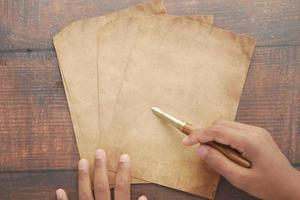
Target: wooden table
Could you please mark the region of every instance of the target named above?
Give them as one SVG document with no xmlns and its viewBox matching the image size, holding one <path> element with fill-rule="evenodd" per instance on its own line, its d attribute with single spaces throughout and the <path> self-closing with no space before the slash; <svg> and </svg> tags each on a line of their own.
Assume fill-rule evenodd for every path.
<svg viewBox="0 0 300 200">
<path fill-rule="evenodd" d="M 142 0 L 119 1 L 87 0 L 0 0 L 0 172 L 0 199 L 31 199 L 55 199 L 54 191 L 59 187 L 66 188 L 72 200 L 77 198 L 76 177 L 77 162 L 79 158 L 67 104 L 60 75 L 56 56 L 52 43 L 52 37 L 62 28 L 74 20 L 101 15 L 139 3 Z M 300 2 L 296 0 L 259 0 L 255 1 L 241 0 L 224 1 L 220 0 L 166 0 L 165 4 L 170 13 L 179 15 L 204 14 L 211 14 L 215 16 L 215 24 L 226 29 L 251 35 L 257 37 L 257 46 L 242 96 L 237 116 L 238 121 L 263 127 L 271 132 L 275 140 L 294 167 L 300 168 Z M 148 195 L 151 200 L 160 199 L 187 200 L 200 199 L 194 196 L 152 184 L 133 186 L 133 199 L 142 194 Z M 255 199 L 236 189 L 224 180 L 221 180 L 216 199 Z"/>
</svg>

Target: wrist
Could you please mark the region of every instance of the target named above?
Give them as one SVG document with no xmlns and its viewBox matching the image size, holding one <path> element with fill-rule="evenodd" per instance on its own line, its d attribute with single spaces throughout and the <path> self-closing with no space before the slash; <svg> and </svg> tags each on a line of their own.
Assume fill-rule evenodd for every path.
<svg viewBox="0 0 300 200">
<path fill-rule="evenodd" d="M 293 174 L 292 172 L 293 178 L 291 186 L 291 190 L 289 194 L 289 198 L 287 199 L 292 200 L 296 200 L 300 199 L 300 172 L 293 168 Z"/>
<path fill-rule="evenodd" d="M 290 200 L 296 200 L 300 199 L 300 172 L 291 167 L 285 174 L 284 178 L 280 179 L 276 181 L 275 185 L 272 184 L 272 185 L 267 196 L 263 197 L 263 199 L 270 200 L 283 200 L 281 199 Z"/>
<path fill-rule="evenodd" d="M 292 200 L 296 200 L 300 199 L 300 172 L 293 168 L 291 168 L 290 177 L 285 184 L 286 188 L 284 191 L 283 189 L 284 193 L 282 195 L 283 198 L 281 199 Z"/>
</svg>

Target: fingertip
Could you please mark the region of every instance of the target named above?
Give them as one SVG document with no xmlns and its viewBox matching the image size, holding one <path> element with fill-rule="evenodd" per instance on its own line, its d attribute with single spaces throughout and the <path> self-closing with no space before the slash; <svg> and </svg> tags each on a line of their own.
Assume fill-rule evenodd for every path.
<svg viewBox="0 0 300 200">
<path fill-rule="evenodd" d="M 64 200 L 65 198 L 63 197 L 66 197 L 66 194 L 64 190 L 60 188 L 56 190 L 56 196 L 57 200 Z"/>
<path fill-rule="evenodd" d="M 120 157 L 119 161 L 122 162 L 129 162 L 129 155 L 127 154 L 122 154 Z"/>
<path fill-rule="evenodd" d="M 189 134 L 191 135 L 185 137 L 182 141 L 183 144 L 187 146 L 189 146 L 199 143 L 198 138 L 198 134 L 194 133 Z"/>
<path fill-rule="evenodd" d="M 206 145 L 200 145 L 200 146 L 197 150 L 197 154 L 201 157 L 199 158 L 205 159 L 206 156 L 209 150 L 209 147 Z"/>
<path fill-rule="evenodd" d="M 148 200 L 146 196 L 142 195 L 144 196 L 141 196 L 137 199 L 140 200 Z"/>
<path fill-rule="evenodd" d="M 119 159 L 120 167 L 129 167 L 130 159 L 129 155 L 127 154 L 122 154 Z"/>
<path fill-rule="evenodd" d="M 78 170 L 84 172 L 88 172 L 89 167 L 89 163 L 88 160 L 84 159 L 81 159 L 78 164 Z"/>
<path fill-rule="evenodd" d="M 185 145 L 189 145 L 189 136 L 185 136 L 187 137 L 183 138 L 182 143 Z"/>
<path fill-rule="evenodd" d="M 207 134 L 206 134 L 205 130 L 199 130 L 201 129 L 197 130 L 192 133 L 188 136 L 183 139 L 182 143 L 187 146 L 195 145 L 196 144 L 201 143 L 205 143 L 213 140 L 213 137 L 211 135 Z"/>
<path fill-rule="evenodd" d="M 102 149 L 97 149 L 96 152 L 95 158 L 98 160 L 102 160 L 103 161 L 105 159 L 106 155 L 105 151 Z"/>
<path fill-rule="evenodd" d="M 56 192 L 56 198 L 59 200 L 63 198 L 63 190 L 61 189 L 57 189 Z"/>
</svg>

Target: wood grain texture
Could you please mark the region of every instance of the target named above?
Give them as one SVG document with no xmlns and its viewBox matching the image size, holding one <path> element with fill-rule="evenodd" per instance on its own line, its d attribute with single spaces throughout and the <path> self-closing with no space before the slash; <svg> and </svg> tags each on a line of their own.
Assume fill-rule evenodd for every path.
<svg viewBox="0 0 300 200">
<path fill-rule="evenodd" d="M 15 49 L 47 49 L 52 48 L 52 37 L 66 25 L 75 20 L 102 15 L 139 3 L 143 2 L 143 0 L 120 1 L 116 0 L 109 1 L 91 0 L 84 1 L 78 0 L 53 0 L 49 1 L 39 0 L 0 0 L 0 50 Z M 249 34 L 257 38 L 257 45 L 299 45 L 300 25 L 300 20 L 299 16 L 300 10 L 300 2 L 297 0 L 260 0 L 255 2 L 244 0 L 233 0 L 225 2 L 221 0 L 203 1 L 190 0 L 186 1 L 176 0 L 165 0 L 166 7 L 170 13 L 179 15 L 202 14 L 211 14 L 215 16 L 215 24 L 220 27 L 239 32 Z"/>
<path fill-rule="evenodd" d="M 50 200 L 55 200 L 55 190 L 59 188 L 64 188 L 67 192 L 69 196 L 69 199 L 77 199 L 77 172 L 73 170 L 74 171 L 50 171 L 46 173 L 44 172 L 30 172 L 8 173 L 4 173 L 0 174 L 0 193 L 1 199 L 12 199 L 16 200 L 20 199 L 41 200 L 39 199 Z M 168 199 L 177 200 L 205 200 L 203 198 L 164 187 L 153 184 L 144 184 L 140 185 L 132 185 L 132 199 L 137 199 L 141 195 L 145 195 L 154 200 L 164 200 Z M 237 200 L 255 200 L 256 198 L 252 197 L 230 185 L 226 180 L 222 179 L 216 196 L 216 200 L 232 199 Z"/>
<path fill-rule="evenodd" d="M 58 187 L 66 188 L 72 200 L 77 198 L 76 165 L 79 158 L 63 88 L 55 54 L 52 50 L 52 37 L 63 27 L 72 21 L 79 19 L 101 15 L 139 3 L 144 0 L 109 1 L 95 0 L 0 0 L 0 178 L 0 199 L 55 199 L 54 192 Z M 236 0 L 227 1 L 217 0 L 205 1 L 189 0 L 185 1 L 175 0 L 164 0 L 169 13 L 182 15 L 195 14 L 213 14 L 217 25 L 231 30 L 249 34 L 258 39 L 258 45 L 250 68 L 237 115 L 237 120 L 242 122 L 264 127 L 270 131 L 276 142 L 295 167 L 300 168 L 300 27 L 300 0 L 260 0 L 256 1 Z M 200 198 L 188 194 L 152 184 L 134 186 L 132 191 L 134 200 L 141 194 L 146 194 L 152 199 L 180 199 L 191 200 Z M 236 189 L 222 179 L 215 199 L 256 199 Z"/>
<path fill-rule="evenodd" d="M 78 157 L 70 118 L 57 63 L 53 52 L 49 51 L 41 52 L 19 53 L 0 53 L 0 59 L 2 64 L 0 72 L 0 112 L 4 114 L 0 115 L 0 169 L 7 170 L 21 170 L 75 168 Z M 237 115 L 237 121 L 264 127 L 271 132 L 275 140 L 282 150 L 292 163 L 300 163 L 300 146 L 299 125 L 300 107 L 298 103 L 300 98 L 300 47 L 280 47 L 276 48 L 258 48 L 255 53 L 245 86 Z"/>
<path fill-rule="evenodd" d="M 52 48 L 52 38 L 56 33 L 71 22 L 77 20 L 96 16 L 106 14 L 112 11 L 127 7 L 133 5 L 142 1 L 143 0 L 121 1 L 115 2 L 88 0 L 84 1 L 80 0 L 46 0 L 48 1 L 40 0 L 0 0 L 0 49 L 42 49 L 46 48 L 47 49 Z"/>
<path fill-rule="evenodd" d="M 236 119 L 242 122 L 255 125 L 267 129 L 272 135 L 276 142 L 280 147 L 284 154 L 288 157 L 291 162 L 295 164 L 300 162 L 300 123 L 299 119 L 300 115 L 300 47 L 275 47 L 271 48 L 258 48 L 254 55 L 252 64 L 250 68 L 240 103 Z"/>
<path fill-rule="evenodd" d="M 63 171 L 50 171 L 46 172 L 41 171 L 31 172 L 18 172 L 12 173 L 8 172 L 4 173 L 0 173 L 0 197 L 4 200 L 24 200 L 22 199 L 38 200 L 42 199 L 47 200 L 55 200 L 55 190 L 59 188 L 63 188 L 67 191 L 70 200 L 77 199 L 77 173 L 75 170 Z M 141 185 L 132 185 L 132 199 L 136 200 L 141 195 L 145 195 L 154 200 L 164 200 L 168 199 L 177 200 L 203 200 L 203 198 L 164 187 L 153 184 L 145 184 Z M 221 179 L 215 200 L 254 200 L 257 199 L 235 188 L 224 179 Z"/>
<path fill-rule="evenodd" d="M 292 45 L 299 45 L 300 43 L 299 39 L 300 33 L 300 19 L 299 15 L 300 11 L 300 1 L 296 0 L 261 0 L 257 1 L 237 0 L 224 1 L 222 0 L 200 1 L 194 0 L 189 1 L 173 0 L 166 0 L 166 7 L 170 13 L 181 14 L 185 13 L 194 14 L 200 13 L 205 14 L 213 14 L 215 18 L 214 19 L 216 25 L 229 30 L 248 34 L 254 36 L 257 40 L 257 46 Z"/>
<path fill-rule="evenodd" d="M 71 123 L 66 100 L 57 63 L 53 52 L 34 52 L 30 53 L 17 53 L 1 54 L 0 59 L 1 63 L 0 68 L 0 132 L 0 169 L 7 171 L 22 170 L 72 168 L 76 165 L 77 155 L 77 149 Z"/>
</svg>

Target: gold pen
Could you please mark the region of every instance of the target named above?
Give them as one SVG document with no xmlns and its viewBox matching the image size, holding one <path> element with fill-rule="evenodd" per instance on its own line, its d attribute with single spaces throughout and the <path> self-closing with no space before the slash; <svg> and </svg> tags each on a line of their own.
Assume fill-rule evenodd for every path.
<svg viewBox="0 0 300 200">
<path fill-rule="evenodd" d="M 246 168 L 250 168 L 251 166 L 251 162 L 249 161 L 241 155 L 241 153 L 227 145 L 221 144 L 214 141 L 206 143 L 205 144 L 210 146 L 214 148 L 220 152 L 224 155 L 229 159 L 239 165 Z M 187 135 L 189 135 L 194 129 L 192 125 L 184 121 L 180 120 L 169 114 L 164 112 L 158 108 L 156 107 L 152 107 L 151 109 L 155 115 L 156 115 L 165 120 L 174 126 L 182 132 Z"/>
</svg>

